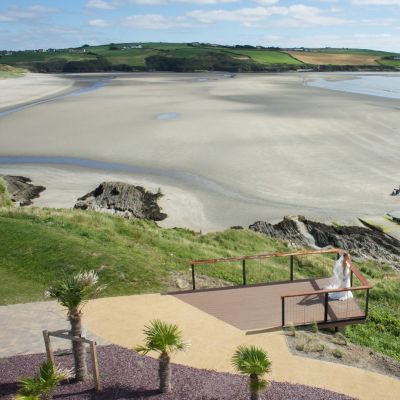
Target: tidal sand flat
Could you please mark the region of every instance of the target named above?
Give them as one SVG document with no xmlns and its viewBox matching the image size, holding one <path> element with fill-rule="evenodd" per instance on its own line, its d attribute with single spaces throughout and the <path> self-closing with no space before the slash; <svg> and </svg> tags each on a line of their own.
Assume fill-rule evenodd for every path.
<svg viewBox="0 0 400 400">
<path fill-rule="evenodd" d="M 45 96 L 49 96 L 67 89 L 73 85 L 73 80 L 50 75 L 32 73 L 28 73 L 19 77 L 0 80 L 0 110 L 4 108 L 18 104 L 29 102 L 41 98 Z"/>
<path fill-rule="evenodd" d="M 400 181 L 398 166 L 400 135 L 398 100 L 347 93 L 303 86 L 305 74 L 270 75 L 266 74 L 242 74 L 232 78 L 219 74 L 120 74 L 98 90 L 66 97 L 5 116 L 0 120 L 0 156 L 72 157 L 140 167 L 143 173 L 128 174 L 136 179 L 147 179 L 154 186 L 160 186 L 165 193 L 178 189 L 202 206 L 201 223 L 196 223 L 196 229 L 213 230 L 239 224 L 246 225 L 260 219 L 276 220 L 287 214 L 304 214 L 309 217 L 327 220 L 349 219 L 357 216 L 376 215 L 398 207 L 398 199 L 387 195 Z M 0 165 L 0 172 L 17 173 L 22 167 L 28 177 L 30 165 Z M 75 175 L 77 183 L 82 179 L 82 168 L 58 165 L 59 169 Z M 36 164 L 52 179 L 52 170 L 38 159 Z M 187 212 L 188 208 L 176 207 L 172 214 Z M 174 118 L 157 118 L 161 115 L 168 115 Z M 101 182 L 95 180 L 92 189 Z M 190 214 L 184 220 L 191 221 Z M 36 184 L 47 184 L 38 180 Z"/>
</svg>

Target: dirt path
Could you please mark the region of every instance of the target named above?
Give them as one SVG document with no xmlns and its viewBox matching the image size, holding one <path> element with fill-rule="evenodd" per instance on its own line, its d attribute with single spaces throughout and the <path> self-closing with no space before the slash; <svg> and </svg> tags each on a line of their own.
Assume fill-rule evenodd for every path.
<svg viewBox="0 0 400 400">
<path fill-rule="evenodd" d="M 233 372 L 230 362 L 231 357 L 238 344 L 252 344 L 260 346 L 267 350 L 272 360 L 272 379 L 313 386 L 331 390 L 365 400 L 383 399 L 381 390 L 385 389 L 385 400 L 397 400 L 400 389 L 400 381 L 387 376 L 353 367 L 300 357 L 291 354 L 286 344 L 285 338 L 281 332 L 247 335 L 243 332 L 171 296 L 152 294 L 99 299 L 88 304 L 85 311 L 85 324 L 93 332 L 111 342 L 129 348 L 143 341 L 142 328 L 152 319 L 158 318 L 178 324 L 183 331 L 185 338 L 192 341 L 191 349 L 187 353 L 174 356 L 174 361 L 180 364 L 226 372 Z"/>
</svg>

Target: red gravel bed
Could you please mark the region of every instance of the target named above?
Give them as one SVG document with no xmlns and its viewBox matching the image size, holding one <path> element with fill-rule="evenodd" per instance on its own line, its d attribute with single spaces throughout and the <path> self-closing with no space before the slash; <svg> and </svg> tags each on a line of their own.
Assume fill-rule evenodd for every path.
<svg viewBox="0 0 400 400">
<path fill-rule="evenodd" d="M 146 399 L 177 400 L 249 400 L 246 377 L 230 374 L 192 368 L 174 364 L 172 365 L 173 383 L 173 390 L 171 394 L 165 395 L 158 393 L 158 361 L 148 357 L 141 356 L 129 350 L 114 345 L 98 347 L 99 366 L 103 388 L 101 392 L 94 392 L 92 381 L 84 384 L 74 383 L 65 383 L 58 387 L 53 399 L 80 400 L 92 400 L 96 399 L 107 400 Z M 45 358 L 45 354 L 33 354 L 16 356 L 0 359 L 0 399 L 11 400 L 16 392 L 18 387 L 16 380 L 20 376 L 27 377 L 35 376 L 41 363 Z M 272 382 L 267 392 L 262 395 L 262 400 L 348 400 L 353 398 L 326 390 L 295 384 Z M 71 354 L 56 356 L 56 362 L 69 368 L 72 364 Z"/>
</svg>

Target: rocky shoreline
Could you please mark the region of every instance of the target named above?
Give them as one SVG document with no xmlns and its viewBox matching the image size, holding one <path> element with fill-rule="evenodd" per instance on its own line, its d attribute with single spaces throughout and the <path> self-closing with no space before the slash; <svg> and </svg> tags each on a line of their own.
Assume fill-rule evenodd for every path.
<svg viewBox="0 0 400 400">
<path fill-rule="evenodd" d="M 156 221 L 161 221 L 167 218 L 167 214 L 161 212 L 161 209 L 157 202 L 162 195 L 162 192 L 153 193 L 140 186 L 136 186 L 121 182 L 103 182 L 94 190 L 79 198 L 74 207 L 75 209 L 92 210 L 102 212 L 107 212 L 127 218 L 131 218 L 148 219 Z"/>
<path fill-rule="evenodd" d="M 371 226 L 341 226 L 313 221 L 301 216 L 294 217 L 285 217 L 279 223 L 273 224 L 266 221 L 257 221 L 250 225 L 249 229 L 287 242 L 291 247 L 307 247 L 316 248 L 337 247 L 348 251 L 356 258 L 368 259 L 388 263 L 400 270 L 400 241 L 382 231 Z M 77 209 L 90 210 L 109 213 L 126 218 L 135 218 L 161 221 L 167 218 L 167 214 L 162 211 L 158 203 L 162 195 L 161 191 L 154 193 L 141 186 L 137 186 L 117 181 L 101 182 L 94 190 L 79 198 L 73 207 Z M 39 197 L 46 187 L 32 184 L 31 179 L 23 176 L 7 175 L 0 175 L 5 181 L 13 203 L 18 206 L 25 206 L 33 204 L 33 200 Z M 244 229 L 240 226 L 234 226 L 230 229 Z"/>
<path fill-rule="evenodd" d="M 0 176 L 6 183 L 8 192 L 10 193 L 12 202 L 19 206 L 25 206 L 30 205 L 34 202 L 32 200 L 39 197 L 41 192 L 43 192 L 46 188 L 42 186 L 33 185 L 31 179 L 22 176 L 6 175 L 0 175 Z"/>
<path fill-rule="evenodd" d="M 264 221 L 258 221 L 248 227 L 249 229 L 276 238 L 286 241 L 293 247 L 302 247 L 306 246 L 316 248 L 334 247 L 341 248 L 347 251 L 357 258 L 376 260 L 382 262 L 387 262 L 400 269 L 400 241 L 379 230 L 372 229 L 360 226 L 339 226 L 326 224 L 309 220 L 302 216 L 295 217 L 286 217 L 280 222 L 274 225 Z"/>
</svg>

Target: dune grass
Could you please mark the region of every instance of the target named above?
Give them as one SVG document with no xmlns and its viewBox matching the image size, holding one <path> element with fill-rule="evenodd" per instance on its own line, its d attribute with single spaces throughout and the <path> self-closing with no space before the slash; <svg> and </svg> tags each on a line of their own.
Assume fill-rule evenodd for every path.
<svg viewBox="0 0 400 400">
<path fill-rule="evenodd" d="M 4 64 L 0 64 L 0 79 L 4 79 L 9 78 L 16 77 L 24 75 L 27 71 L 26 70 L 21 68 L 17 68 Z"/>
<path fill-rule="evenodd" d="M 7 189 L 6 183 L 3 178 L 0 177 L 0 207 L 9 207 L 12 205 L 11 198 L 11 197 Z"/>
</svg>

